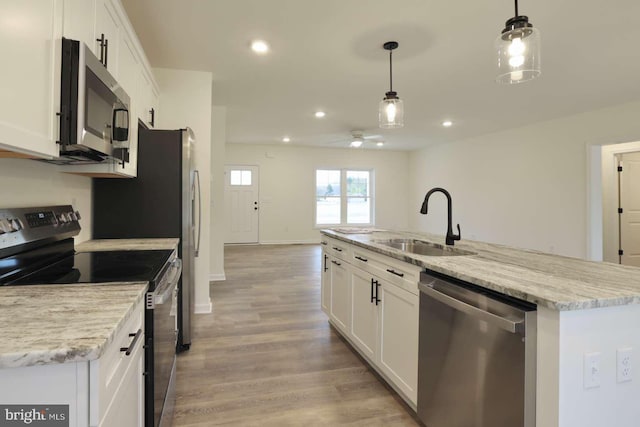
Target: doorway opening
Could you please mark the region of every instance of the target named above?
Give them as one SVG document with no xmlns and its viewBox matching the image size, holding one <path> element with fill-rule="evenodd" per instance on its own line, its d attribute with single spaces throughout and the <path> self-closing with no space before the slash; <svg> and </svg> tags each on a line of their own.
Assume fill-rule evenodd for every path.
<svg viewBox="0 0 640 427">
<path fill-rule="evenodd" d="M 638 182 L 640 163 L 636 160 L 640 154 L 630 154 L 640 152 L 640 141 L 636 142 L 590 146 L 589 161 L 588 205 L 588 257 L 592 260 L 633 265 L 640 265 L 640 200 L 640 182 Z M 619 171 L 620 161 L 624 169 Z M 625 172 L 624 162 L 629 164 Z"/>
</svg>

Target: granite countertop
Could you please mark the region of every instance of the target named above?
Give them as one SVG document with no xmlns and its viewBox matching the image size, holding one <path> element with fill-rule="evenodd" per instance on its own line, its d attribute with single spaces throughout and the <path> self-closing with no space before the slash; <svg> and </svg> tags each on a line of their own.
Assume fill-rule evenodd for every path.
<svg viewBox="0 0 640 427">
<path fill-rule="evenodd" d="M 99 239 L 83 242 L 75 245 L 75 250 L 78 252 L 101 251 L 128 250 L 172 250 L 177 248 L 180 238 L 141 238 L 139 239 Z"/>
<path fill-rule="evenodd" d="M 136 304 L 142 300 L 147 288 L 147 282 L 130 282 L 128 283 L 111 283 L 96 285 L 68 285 L 0 286 L 0 341 L 3 345 L 0 349 L 0 368 L 9 368 L 92 360 L 99 358 L 132 313 Z"/>
<path fill-rule="evenodd" d="M 500 245 L 464 240 L 455 243 L 455 248 L 472 252 L 476 255 L 452 256 L 424 256 L 407 253 L 379 244 L 374 241 L 395 238 L 410 238 L 424 240 L 443 245 L 444 237 L 427 233 L 409 232 L 379 231 L 362 234 L 345 234 L 330 230 L 321 230 L 325 235 L 422 267 L 554 310 L 575 310 L 635 304 L 640 304 L 640 268 L 602 262 L 589 261 Z"/>
</svg>

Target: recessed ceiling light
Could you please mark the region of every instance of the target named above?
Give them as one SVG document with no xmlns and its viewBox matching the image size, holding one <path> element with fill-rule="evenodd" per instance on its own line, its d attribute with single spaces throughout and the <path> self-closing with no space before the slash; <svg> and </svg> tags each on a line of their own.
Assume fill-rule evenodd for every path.
<svg viewBox="0 0 640 427">
<path fill-rule="evenodd" d="M 380 147 L 384 146 L 384 142 L 380 141 L 381 142 L 377 142 L 376 145 L 376 146 Z"/>
<path fill-rule="evenodd" d="M 291 141 L 289 137 L 286 136 L 282 138 L 282 142 L 287 143 L 289 143 Z"/>
<path fill-rule="evenodd" d="M 315 113 L 315 117 L 318 118 L 324 118 L 326 115 L 327 114 L 323 111 L 318 111 Z"/>
<path fill-rule="evenodd" d="M 448 120 L 442 122 L 442 126 L 447 127 L 451 127 L 453 123 L 452 121 Z"/>
<path fill-rule="evenodd" d="M 260 54 L 264 54 L 268 53 L 269 49 L 269 46 L 265 41 L 261 40 L 253 40 L 251 44 L 251 48 L 255 53 Z"/>
</svg>

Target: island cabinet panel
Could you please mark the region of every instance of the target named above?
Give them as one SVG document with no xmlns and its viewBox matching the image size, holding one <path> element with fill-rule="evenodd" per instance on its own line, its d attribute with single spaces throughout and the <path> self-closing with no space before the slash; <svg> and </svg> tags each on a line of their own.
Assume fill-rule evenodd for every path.
<svg viewBox="0 0 640 427">
<path fill-rule="evenodd" d="M 0 157 L 4 157 L 6 151 L 23 153 L 36 158 L 52 158 L 58 155 L 57 143 L 59 127 L 57 115 L 59 105 L 61 56 L 60 41 L 62 36 L 63 14 L 63 0 L 5 0 L 0 6 L 0 14 L 3 22 L 0 31 L 0 54 L 4 60 L 0 69 L 0 148 Z"/>
<path fill-rule="evenodd" d="M 351 309 L 350 304 L 350 286 L 350 279 L 348 269 L 348 264 L 342 260 L 338 259 L 331 259 L 331 298 L 330 317 L 333 321 L 336 327 L 346 334 L 349 334 L 350 324 L 350 314 Z"/>
<path fill-rule="evenodd" d="M 394 285 L 383 282 L 380 291 L 380 328 L 379 367 L 409 398 L 413 402 L 417 402 L 418 351 L 419 297 Z"/>
<path fill-rule="evenodd" d="M 372 361 L 376 361 L 378 350 L 378 319 L 379 307 L 376 301 L 376 294 L 378 282 L 373 276 L 357 268 L 352 268 L 351 277 L 351 313 L 352 317 L 351 330 L 351 339 L 361 352 Z"/>
<path fill-rule="evenodd" d="M 323 235 L 322 272 L 322 306 L 336 328 L 352 345 L 414 409 L 417 401 L 418 353 L 419 297 L 417 287 L 419 276 L 419 267 L 386 257 L 344 242 L 330 239 Z M 325 272 L 325 260 L 329 268 Z"/>
<path fill-rule="evenodd" d="M 322 253 L 321 264 L 321 308 L 323 312 L 329 316 L 330 315 L 331 299 L 331 261 L 333 258 L 323 249 Z"/>
</svg>

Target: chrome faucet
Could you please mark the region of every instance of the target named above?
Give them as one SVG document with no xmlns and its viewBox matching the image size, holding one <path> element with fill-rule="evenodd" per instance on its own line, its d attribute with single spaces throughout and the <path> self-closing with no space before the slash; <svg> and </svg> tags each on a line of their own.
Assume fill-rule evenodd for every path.
<svg viewBox="0 0 640 427">
<path fill-rule="evenodd" d="M 435 192 L 440 192 L 444 194 L 447 199 L 448 221 L 446 238 L 445 239 L 446 245 L 454 245 L 454 241 L 461 239 L 460 225 L 457 224 L 458 235 L 453 234 L 452 225 L 452 202 L 451 197 L 448 191 L 442 188 L 437 187 L 428 191 L 424 199 L 420 212 L 422 214 L 428 214 L 428 201 L 430 196 Z"/>
</svg>

